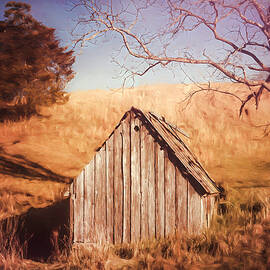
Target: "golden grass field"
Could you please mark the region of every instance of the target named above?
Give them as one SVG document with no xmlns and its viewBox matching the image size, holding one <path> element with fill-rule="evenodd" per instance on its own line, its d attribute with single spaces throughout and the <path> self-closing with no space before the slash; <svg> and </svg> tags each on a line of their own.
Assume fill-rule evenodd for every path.
<svg viewBox="0 0 270 270">
<path fill-rule="evenodd" d="M 194 269 L 269 269 L 270 265 L 269 233 L 270 223 L 268 219 L 263 220 L 264 214 L 254 215 L 253 207 L 258 201 L 269 205 L 270 169 L 270 139 L 269 131 L 270 115 L 269 96 L 263 96 L 257 111 L 251 103 L 239 119 L 240 102 L 230 96 L 225 96 L 219 93 L 205 92 L 193 96 L 189 102 L 184 101 L 188 94 L 198 88 L 194 85 L 163 85 L 142 86 L 134 89 L 105 91 L 101 90 L 78 91 L 70 94 L 70 100 L 67 104 L 41 109 L 42 116 L 16 122 L 0 123 L 0 220 L 10 216 L 22 214 L 32 207 L 44 207 L 62 199 L 71 179 L 79 174 L 81 169 L 90 161 L 98 147 L 104 142 L 126 111 L 132 106 L 164 116 L 166 120 L 186 131 L 191 138 L 182 138 L 195 154 L 213 179 L 229 190 L 225 203 L 229 209 L 225 216 L 216 216 L 210 230 L 197 237 L 184 236 L 139 243 L 135 245 L 125 245 L 97 251 L 75 250 L 70 256 L 64 253 L 58 258 L 59 263 L 43 264 L 21 259 L 22 249 L 15 236 L 16 220 L 10 224 L 10 235 L 0 228 L 0 269 L 27 269 Z M 251 91 L 240 85 L 228 83 L 217 83 L 212 85 L 223 91 L 235 91 L 241 96 Z M 242 210 L 243 204 L 247 210 Z"/>
<path fill-rule="evenodd" d="M 238 112 L 241 103 L 233 97 L 211 92 L 198 93 L 188 102 L 184 100 L 190 92 L 196 90 L 196 85 L 163 85 L 139 86 L 138 88 L 108 91 L 101 90 L 79 91 L 70 93 L 70 101 L 66 104 L 42 109 L 42 117 L 36 117 L 18 122 L 8 122 L 0 124 L 0 147 L 1 151 L 0 170 L 0 218 L 24 212 L 30 207 L 43 207 L 62 198 L 64 192 L 68 186 L 68 179 L 77 176 L 82 168 L 89 162 L 95 153 L 95 149 L 103 143 L 112 131 L 123 115 L 132 105 L 143 110 L 151 111 L 163 116 L 170 122 L 183 129 L 190 135 L 190 139 L 183 136 L 183 140 L 187 143 L 214 180 L 226 186 L 235 187 L 270 187 L 270 138 L 268 134 L 269 130 L 266 126 L 256 127 L 256 125 L 264 125 L 270 122 L 270 115 L 269 96 L 264 96 L 261 100 L 257 112 L 252 103 L 239 119 Z M 213 85 L 223 91 L 236 91 L 240 96 L 250 91 L 241 85 L 228 83 L 217 83 Z"/>
</svg>

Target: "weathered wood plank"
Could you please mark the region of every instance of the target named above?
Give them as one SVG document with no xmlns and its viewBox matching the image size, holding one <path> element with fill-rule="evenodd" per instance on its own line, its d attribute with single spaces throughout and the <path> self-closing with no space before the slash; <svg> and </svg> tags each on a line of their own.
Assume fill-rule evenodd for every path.
<svg viewBox="0 0 270 270">
<path fill-rule="evenodd" d="M 74 216 L 74 242 L 84 242 L 84 193 L 84 170 L 83 170 L 74 183 L 76 187 L 75 190 L 74 210 L 75 215 Z"/>
<path fill-rule="evenodd" d="M 70 243 L 73 243 L 74 241 L 74 200 L 75 198 L 73 185 L 76 180 L 75 179 L 73 183 L 71 183 L 70 188 L 70 224 L 69 239 Z"/>
<path fill-rule="evenodd" d="M 113 149 L 114 137 L 113 139 L 114 133 L 106 142 L 106 183 L 107 189 L 106 187 L 107 197 L 107 240 L 110 244 L 114 242 L 114 178 L 113 165 L 114 167 L 113 160 L 114 154 Z"/>
<path fill-rule="evenodd" d="M 140 240 L 140 218 L 141 220 L 140 211 L 140 201 L 141 197 L 140 192 L 140 140 L 140 122 L 138 119 L 134 119 L 134 114 L 131 118 L 131 240 L 132 242 Z"/>
<path fill-rule="evenodd" d="M 106 181 L 105 160 L 105 148 L 104 146 L 96 153 L 95 160 L 96 160 L 95 167 L 95 228 L 96 236 L 98 236 L 98 239 L 96 239 L 96 242 L 101 244 L 106 242 L 106 207 Z"/>
<path fill-rule="evenodd" d="M 123 145 L 122 149 L 123 153 L 122 152 L 123 158 L 122 157 L 123 177 L 123 203 L 124 201 L 123 208 L 123 242 L 130 242 L 131 237 L 130 236 L 130 221 L 131 207 L 130 202 L 131 204 L 130 191 L 131 187 L 130 178 L 130 145 L 130 114 L 128 114 L 126 118 L 122 122 Z"/>
<path fill-rule="evenodd" d="M 165 212 L 165 236 L 168 236 L 174 233 L 175 233 L 175 169 L 174 165 L 169 159 L 167 152 L 165 152 Z"/>
<path fill-rule="evenodd" d="M 207 227 L 208 227 L 209 222 L 208 219 L 208 206 L 207 208 L 208 204 L 208 196 L 202 198 L 203 202 L 203 209 L 204 207 L 203 211 L 204 221 L 204 226 Z"/>
<path fill-rule="evenodd" d="M 162 150 L 159 144 L 155 142 L 155 161 L 156 167 L 155 165 L 156 189 L 156 236 L 157 238 L 162 237 L 164 237 L 165 229 L 165 199 L 164 194 L 165 196 L 164 177 L 164 150 Z"/>
<path fill-rule="evenodd" d="M 201 212 L 202 220 L 202 228 L 206 228 L 210 226 L 211 219 L 213 215 L 215 207 L 214 206 L 215 198 L 216 197 L 212 196 L 201 197 L 202 203 L 202 208 Z"/>
<path fill-rule="evenodd" d="M 189 181 L 188 184 L 188 232 L 190 233 L 194 233 L 198 232 L 201 228 L 201 198 L 199 194 L 197 193 Z"/>
<path fill-rule="evenodd" d="M 148 239 L 149 237 L 149 225 L 148 218 L 150 214 L 148 211 L 148 203 L 149 205 L 148 198 L 148 190 L 149 174 L 148 176 L 149 162 L 150 164 L 148 153 L 148 133 L 145 127 L 142 124 L 140 133 L 141 141 L 141 193 L 141 239 Z"/>
<path fill-rule="evenodd" d="M 123 239 L 123 184 L 122 163 L 122 131 L 120 126 L 115 130 L 114 135 L 114 199 L 114 237 L 115 243 L 121 243 Z"/>
<path fill-rule="evenodd" d="M 200 204 L 201 210 L 201 215 L 200 213 L 201 218 L 200 225 L 201 223 L 201 228 L 206 228 L 207 226 L 206 218 L 205 203 L 205 199 L 203 196 L 201 199 L 201 206 Z"/>
<path fill-rule="evenodd" d="M 95 229 L 95 216 L 94 218 L 95 210 L 95 206 L 94 202 L 95 196 L 95 178 L 94 180 L 95 174 L 94 159 L 92 159 L 92 160 L 85 168 L 85 180 L 84 201 L 84 220 L 85 226 L 84 224 L 85 230 L 84 234 L 85 242 L 87 242 L 94 243 L 96 240 Z"/>
<path fill-rule="evenodd" d="M 155 221 L 156 223 L 155 216 L 155 196 L 156 198 L 155 189 L 155 168 L 154 170 L 155 162 L 155 151 L 154 146 L 155 148 L 154 141 L 152 135 L 148 134 L 146 138 L 147 147 L 148 159 L 148 171 L 147 169 L 148 176 L 147 174 L 148 182 L 148 210 L 149 216 L 148 214 L 149 234 L 149 238 L 151 239 L 155 237 Z"/>
<path fill-rule="evenodd" d="M 216 200 L 215 196 L 208 196 L 209 204 L 209 210 L 208 221 L 209 219 L 208 223 L 208 227 L 209 226 L 213 217 L 216 213 L 217 209 L 215 206 L 215 200 Z"/>
<path fill-rule="evenodd" d="M 211 217 L 210 219 L 211 215 L 211 201 L 209 196 L 207 196 L 206 199 L 206 204 L 207 218 L 207 223 L 209 227 L 210 223 Z"/>
<path fill-rule="evenodd" d="M 188 182 L 182 175 L 179 169 L 176 166 L 176 228 L 177 232 L 181 234 L 182 233 L 186 231 L 187 231 L 187 198 L 188 186 Z"/>
</svg>

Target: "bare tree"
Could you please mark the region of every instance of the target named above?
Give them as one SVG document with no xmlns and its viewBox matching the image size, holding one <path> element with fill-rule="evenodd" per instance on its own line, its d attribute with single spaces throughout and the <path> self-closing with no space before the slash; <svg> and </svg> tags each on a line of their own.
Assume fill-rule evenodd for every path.
<svg viewBox="0 0 270 270">
<path fill-rule="evenodd" d="M 123 75 L 127 78 L 135 76 L 142 76 L 158 66 L 167 67 L 178 64 L 185 73 L 185 65 L 200 65 L 205 66 L 213 72 L 211 79 L 216 78 L 227 80 L 243 84 L 249 87 L 250 91 L 244 98 L 232 93 L 241 102 L 240 109 L 240 114 L 247 103 L 253 99 L 257 109 L 262 92 L 270 93 L 270 7 L 269 0 L 158 0 L 137 0 L 113 1 L 77 0 L 75 7 L 83 8 L 85 14 L 79 18 L 76 29 L 80 28 L 83 32 L 77 32 L 76 44 L 84 46 L 85 42 L 97 42 L 98 39 L 114 35 L 119 36 L 121 44 L 120 51 L 125 50 L 130 57 L 137 61 L 136 65 L 130 67 L 125 61 L 121 63 L 116 57 L 115 61 L 122 67 Z M 209 39 L 206 47 L 188 48 L 183 36 L 184 32 L 189 36 L 202 34 Z M 202 87 L 200 91 L 206 90 Z M 210 84 L 207 89 L 211 88 Z"/>
</svg>

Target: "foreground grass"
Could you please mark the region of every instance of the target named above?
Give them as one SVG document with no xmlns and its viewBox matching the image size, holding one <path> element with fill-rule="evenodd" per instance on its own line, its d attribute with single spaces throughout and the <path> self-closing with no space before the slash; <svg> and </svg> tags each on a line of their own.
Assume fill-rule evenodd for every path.
<svg viewBox="0 0 270 270">
<path fill-rule="evenodd" d="M 266 217 L 269 204 L 267 200 L 269 196 L 266 191 L 250 190 L 233 190 L 231 189 L 220 202 L 219 209 L 212 222 L 211 227 L 199 235 L 193 235 L 179 234 L 169 238 L 146 241 L 134 244 L 126 244 L 111 246 L 106 246 L 99 248 L 76 245 L 71 249 L 67 246 L 56 259 L 55 263 L 39 263 L 23 259 L 24 253 L 24 245 L 19 244 L 16 234 L 16 220 L 9 224 L 8 228 L 1 227 L 0 234 L 0 268 L 7 269 L 68 269 L 73 270 L 78 269 L 103 269 L 107 270 L 130 269 L 193 269 L 210 269 L 229 270 L 240 269 L 251 270 L 256 269 L 260 270 L 269 269 L 270 265 L 270 218 Z"/>
<path fill-rule="evenodd" d="M 270 265 L 270 218 L 265 218 L 267 206 L 266 195 L 265 191 L 249 190 L 244 191 L 234 190 L 229 190 L 226 199 L 222 199 L 220 204 L 218 213 L 212 222 L 211 227 L 200 235 L 183 235 L 179 234 L 170 238 L 147 241 L 132 245 L 126 244 L 112 247 L 111 249 L 105 248 L 100 251 L 93 249 L 90 251 L 81 246 L 74 247 L 72 254 L 66 266 L 68 270 L 78 266 L 78 269 L 104 269 L 108 270 L 125 269 L 220 269 L 244 269 L 248 270 L 255 269 L 269 269 Z"/>
</svg>

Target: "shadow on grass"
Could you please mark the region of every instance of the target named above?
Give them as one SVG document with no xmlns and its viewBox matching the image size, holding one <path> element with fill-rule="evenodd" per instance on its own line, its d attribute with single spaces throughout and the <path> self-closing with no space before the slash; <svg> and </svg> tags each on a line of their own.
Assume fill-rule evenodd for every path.
<svg viewBox="0 0 270 270">
<path fill-rule="evenodd" d="M 70 183 L 72 179 L 55 173 L 52 171 L 44 167 L 39 164 L 28 159 L 22 155 L 14 155 L 8 154 L 0 148 L 0 173 L 4 175 L 10 175 L 10 176 L 23 178 L 31 180 L 47 180 L 59 182 Z"/>
</svg>

